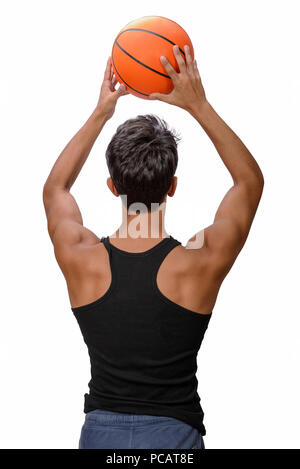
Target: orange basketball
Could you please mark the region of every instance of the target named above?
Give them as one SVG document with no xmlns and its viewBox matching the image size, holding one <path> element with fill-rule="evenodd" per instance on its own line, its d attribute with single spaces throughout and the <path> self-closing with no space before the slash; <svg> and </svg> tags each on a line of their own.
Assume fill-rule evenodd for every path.
<svg viewBox="0 0 300 469">
<path fill-rule="evenodd" d="M 170 19 L 159 16 L 146 16 L 131 22 L 121 29 L 114 42 L 111 55 L 114 73 L 119 83 L 123 83 L 129 92 L 138 97 L 145 99 L 153 92 L 170 93 L 174 87 L 171 78 L 167 75 L 165 70 L 161 63 L 160 58 L 163 54 L 167 58 L 175 70 L 179 72 L 178 65 L 173 53 L 173 46 L 178 44 L 182 56 L 185 57 L 184 49 L 184 45 L 189 45 L 193 60 L 194 56 L 193 47 L 190 38 L 183 28 Z"/>
</svg>

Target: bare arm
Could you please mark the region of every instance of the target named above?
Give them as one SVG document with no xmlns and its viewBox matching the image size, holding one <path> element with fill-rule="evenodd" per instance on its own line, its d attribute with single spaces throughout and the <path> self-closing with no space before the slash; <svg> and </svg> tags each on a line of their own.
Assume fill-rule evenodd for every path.
<svg viewBox="0 0 300 469">
<path fill-rule="evenodd" d="M 212 225 L 204 230 L 203 246 L 213 256 L 221 271 L 226 273 L 242 248 L 246 240 L 261 197 L 264 182 L 262 173 L 257 163 L 249 151 L 240 139 L 220 117 L 207 101 L 196 62 L 192 60 L 188 47 L 186 45 L 185 50 L 186 62 L 182 57 L 178 49 L 174 46 L 174 53 L 181 73 L 176 72 L 166 59 L 162 59 L 162 63 L 174 84 L 174 90 L 168 95 L 154 94 L 153 98 L 159 99 L 187 110 L 199 123 L 205 131 L 213 143 L 224 164 L 232 176 L 233 184 L 219 205 Z M 191 248 L 199 248 L 196 236 L 195 240 L 191 239 L 187 246 Z"/>
<path fill-rule="evenodd" d="M 49 235 L 56 249 L 66 251 L 67 248 L 82 242 L 93 243 L 97 241 L 97 237 L 90 231 L 83 227 L 83 220 L 78 206 L 74 198 L 69 192 L 81 170 L 97 138 L 106 122 L 113 114 L 118 97 L 127 93 L 122 86 L 116 91 L 114 88 L 116 82 L 113 78 L 111 62 L 109 58 L 105 72 L 99 100 L 95 109 L 87 121 L 66 146 L 55 163 L 44 185 L 43 198 L 47 218 Z"/>
<path fill-rule="evenodd" d="M 62 222 L 65 228 L 73 226 L 72 234 L 74 242 L 79 241 L 84 234 L 83 223 L 82 217 L 78 206 L 74 198 L 69 192 L 87 158 L 94 143 L 105 123 L 105 120 L 100 111 L 95 110 L 84 125 L 69 142 L 56 161 L 46 181 L 43 192 L 43 199 L 47 217 L 49 234 L 52 240 L 54 240 L 57 230 L 61 228 Z"/>
<path fill-rule="evenodd" d="M 213 225 L 206 229 L 205 238 L 207 246 L 221 245 L 222 249 L 229 247 L 229 254 L 237 254 L 245 242 L 247 237 L 261 197 L 264 182 L 262 173 L 256 161 L 249 151 L 240 139 L 218 115 L 209 103 L 205 103 L 200 109 L 196 107 L 191 110 L 191 113 L 203 128 L 215 146 L 224 164 L 230 173 L 233 181 L 233 185 L 226 194 L 220 204 L 216 212 Z M 230 252 L 231 248 L 234 252 Z"/>
</svg>

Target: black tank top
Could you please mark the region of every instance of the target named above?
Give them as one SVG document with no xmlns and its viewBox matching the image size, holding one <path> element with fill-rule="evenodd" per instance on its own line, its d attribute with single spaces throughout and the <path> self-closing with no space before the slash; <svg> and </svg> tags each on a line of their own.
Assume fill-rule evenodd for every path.
<svg viewBox="0 0 300 469">
<path fill-rule="evenodd" d="M 203 424 L 203 414 L 197 389 L 198 384 L 196 376 L 197 366 L 197 356 L 203 337 L 211 316 L 196 313 L 178 305 L 163 295 L 157 287 L 156 276 L 161 263 L 170 251 L 181 243 L 172 237 L 165 238 L 149 250 L 139 253 L 130 253 L 113 246 L 107 237 L 101 239 L 108 251 L 112 278 L 111 284 L 104 296 L 89 304 L 72 309 L 80 328 L 89 353 L 91 364 L 91 379 L 89 383 L 89 393 L 85 395 L 84 412 L 100 409 L 126 413 L 174 417 L 198 429 L 201 434 L 205 436 L 205 428 Z"/>
</svg>

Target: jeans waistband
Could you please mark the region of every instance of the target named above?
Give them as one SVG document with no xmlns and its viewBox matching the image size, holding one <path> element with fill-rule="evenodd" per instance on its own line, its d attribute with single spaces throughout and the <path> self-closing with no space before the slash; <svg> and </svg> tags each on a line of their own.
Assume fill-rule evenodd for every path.
<svg viewBox="0 0 300 469">
<path fill-rule="evenodd" d="M 88 412 L 85 417 L 86 421 L 93 422 L 100 424 L 106 424 L 110 425 L 115 424 L 129 424 L 127 423 L 142 424 L 160 423 L 177 424 L 181 422 L 176 419 L 171 417 L 163 416 L 146 415 L 123 413 L 110 411 L 106 410 L 99 409 Z"/>
</svg>

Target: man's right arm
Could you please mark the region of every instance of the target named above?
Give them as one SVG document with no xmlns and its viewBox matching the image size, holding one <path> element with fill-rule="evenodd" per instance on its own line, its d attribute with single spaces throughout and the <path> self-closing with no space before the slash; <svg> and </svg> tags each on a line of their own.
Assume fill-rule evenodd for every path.
<svg viewBox="0 0 300 469">
<path fill-rule="evenodd" d="M 179 67 L 180 73 L 176 72 L 166 58 L 162 57 L 161 61 L 166 71 L 173 81 L 174 87 L 173 91 L 167 95 L 156 93 L 152 94 L 151 98 L 160 100 L 187 110 L 199 123 L 205 131 L 213 143 L 224 164 L 232 176 L 233 184 L 223 199 L 217 210 L 213 224 L 200 233 L 205 236 L 196 236 L 188 242 L 187 247 L 201 252 L 201 257 L 205 253 L 220 279 L 226 275 L 244 244 L 246 240 L 261 197 L 264 183 L 262 173 L 256 161 L 241 140 L 219 116 L 207 101 L 196 61 L 192 59 L 189 48 L 185 45 L 185 61 L 178 47 L 174 46 L 173 51 Z"/>
<path fill-rule="evenodd" d="M 191 108 L 190 112 L 203 128 L 213 143 L 224 164 L 230 173 L 234 183 L 222 200 L 216 212 L 213 224 L 204 230 L 204 245 L 213 256 L 218 267 L 226 274 L 245 243 L 261 197 L 264 183 L 262 173 L 256 161 L 241 140 L 219 116 L 207 101 L 197 108 L 197 104 Z M 193 247 L 192 240 L 187 247 Z"/>
</svg>

